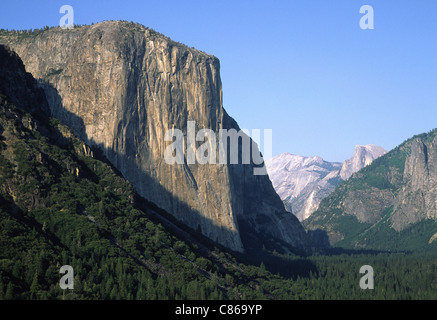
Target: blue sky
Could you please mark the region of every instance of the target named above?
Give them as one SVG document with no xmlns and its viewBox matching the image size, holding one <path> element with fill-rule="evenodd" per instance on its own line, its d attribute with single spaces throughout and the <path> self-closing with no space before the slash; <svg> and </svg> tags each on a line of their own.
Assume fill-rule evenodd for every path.
<svg viewBox="0 0 437 320">
<path fill-rule="evenodd" d="M 318 155 L 329 161 L 343 161 L 351 156 L 356 144 L 377 144 L 389 150 L 415 134 L 429 131 L 437 126 L 437 0 L 386 0 L 382 1 L 358 0 L 271 0 L 267 1 L 227 0 L 96 1 L 37 1 L 15 1 L 3 2 L 0 6 L 0 28 L 25 29 L 58 25 L 62 15 L 58 11 L 63 4 L 70 4 L 74 9 L 74 23 L 81 24 L 118 19 L 137 22 L 154 29 L 177 41 L 214 55 L 220 59 L 223 88 L 224 106 L 244 129 L 273 129 L 273 155 L 285 152 L 307 156 Z M 359 26 L 361 5 L 371 5 L 374 10 L 374 30 L 362 30 Z"/>
</svg>

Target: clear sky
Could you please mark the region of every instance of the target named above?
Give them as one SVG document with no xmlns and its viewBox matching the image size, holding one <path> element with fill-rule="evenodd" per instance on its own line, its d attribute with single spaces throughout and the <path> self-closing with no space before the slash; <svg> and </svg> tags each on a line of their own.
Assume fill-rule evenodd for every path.
<svg viewBox="0 0 437 320">
<path fill-rule="evenodd" d="M 273 129 L 273 155 L 288 152 L 305 156 L 320 156 L 329 161 L 343 161 L 351 156 L 356 144 L 377 144 L 389 150 L 415 134 L 426 132 L 437 127 L 437 0 L 431 0 L 251 0 L 195 0 L 126 1 L 14 0 L 0 3 L 0 29 L 26 29 L 59 25 L 61 5 L 68 4 L 74 8 L 74 24 L 87 24 L 110 20 L 124 20 L 138 22 L 168 36 L 174 40 L 214 55 L 220 59 L 223 88 L 224 106 L 230 115 L 235 118 L 243 129 Z M 371 5 L 374 10 L 374 30 L 361 30 L 359 23 L 361 18 L 360 9 L 361 5 Z"/>
</svg>

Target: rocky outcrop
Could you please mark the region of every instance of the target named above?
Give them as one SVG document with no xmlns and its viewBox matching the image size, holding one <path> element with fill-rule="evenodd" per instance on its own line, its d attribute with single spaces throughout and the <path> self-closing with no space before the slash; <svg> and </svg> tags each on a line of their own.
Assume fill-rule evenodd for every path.
<svg viewBox="0 0 437 320">
<path fill-rule="evenodd" d="M 266 165 L 270 178 L 275 189 L 278 194 L 283 201 L 287 210 L 294 213 L 301 222 L 311 216 L 311 214 L 317 210 L 321 201 L 331 193 L 342 180 L 346 180 L 354 173 L 360 170 L 371 163 L 386 152 L 383 148 L 373 145 L 357 145 L 353 156 L 342 164 L 337 162 L 329 162 L 324 160 L 320 157 L 306 157 L 284 153 L 266 161 Z"/>
<path fill-rule="evenodd" d="M 341 163 L 333 163 L 325 161 L 319 157 L 306 157 L 295 155 L 288 153 L 283 153 L 266 161 L 266 164 L 269 176 L 276 191 L 284 203 L 287 210 L 294 213 L 300 221 L 307 219 L 318 207 L 320 201 L 331 193 L 341 180 L 339 177 L 339 171 L 341 167 Z"/>
<path fill-rule="evenodd" d="M 302 248 L 308 245 L 304 229 L 295 218 L 284 209 L 267 176 L 253 176 L 254 165 L 208 164 L 204 165 L 187 163 L 171 165 L 164 160 L 164 151 L 170 143 L 164 139 L 165 132 L 172 128 L 178 129 L 187 135 L 187 121 L 195 121 L 196 129 L 207 128 L 216 132 L 220 129 L 238 128 L 237 123 L 223 109 L 219 59 L 185 46 L 140 25 L 118 21 L 111 21 L 69 30 L 54 28 L 26 38 L 4 38 L 0 40 L 9 43 L 24 61 L 26 68 L 44 87 L 52 114 L 70 127 L 86 142 L 102 149 L 105 155 L 123 175 L 132 183 L 139 194 L 172 214 L 180 221 L 230 249 L 237 251 L 244 251 L 239 225 L 243 223 L 254 233 L 267 233 L 293 246 Z"/>
<path fill-rule="evenodd" d="M 393 214 L 391 218 L 392 226 L 395 230 L 399 231 L 411 224 L 416 223 L 424 219 L 437 219 L 437 134 L 431 139 L 424 139 L 416 138 L 411 141 L 410 152 L 405 162 L 402 185 L 393 203 L 394 207 Z"/>
<path fill-rule="evenodd" d="M 366 166 L 371 164 L 374 160 L 385 154 L 387 151 L 381 147 L 374 145 L 356 145 L 354 153 L 350 160 L 347 160 L 344 162 L 340 171 L 340 177 L 344 180 L 349 179 L 352 174 L 360 170 Z"/>
</svg>

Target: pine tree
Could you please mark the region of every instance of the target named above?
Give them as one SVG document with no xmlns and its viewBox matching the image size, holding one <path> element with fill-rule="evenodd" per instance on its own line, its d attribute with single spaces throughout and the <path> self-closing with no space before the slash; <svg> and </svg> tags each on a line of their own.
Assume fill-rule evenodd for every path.
<svg viewBox="0 0 437 320">
<path fill-rule="evenodd" d="M 7 287 L 5 295 L 5 300 L 13 300 L 14 298 L 14 288 L 12 283 L 10 281 L 7 286 Z"/>
<path fill-rule="evenodd" d="M 0 300 L 4 300 L 5 299 L 4 295 L 5 297 L 4 286 L 3 281 L 1 277 L 0 278 Z"/>
<path fill-rule="evenodd" d="M 115 284 L 111 291 L 110 295 L 110 299 L 114 300 L 118 299 L 118 289 L 116 284 Z"/>
<path fill-rule="evenodd" d="M 38 274 L 39 273 L 35 272 L 32 282 L 31 286 L 30 287 L 30 299 L 34 300 L 38 298 L 39 291 Z"/>
<path fill-rule="evenodd" d="M 144 298 L 144 294 L 143 287 L 140 285 L 136 294 L 136 300 L 143 300 Z"/>
<path fill-rule="evenodd" d="M 105 287 L 105 297 L 109 297 L 111 293 L 111 289 L 112 289 L 114 285 L 114 281 L 111 275 L 106 282 Z"/>
</svg>

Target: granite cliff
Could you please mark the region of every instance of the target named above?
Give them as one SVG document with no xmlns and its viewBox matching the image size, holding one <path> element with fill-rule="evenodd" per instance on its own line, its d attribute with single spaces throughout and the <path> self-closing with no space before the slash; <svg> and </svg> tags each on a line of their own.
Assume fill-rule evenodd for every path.
<svg viewBox="0 0 437 320">
<path fill-rule="evenodd" d="M 0 42 L 9 44 L 22 59 L 28 71 L 38 80 L 46 95 L 52 115 L 71 128 L 78 136 L 89 144 L 100 148 L 108 159 L 133 185 L 139 194 L 173 215 L 180 221 L 230 249 L 241 252 L 253 242 L 253 237 L 274 238 L 286 247 L 307 250 L 309 244 L 306 233 L 296 218 L 285 210 L 281 201 L 275 192 L 267 175 L 253 175 L 254 164 L 223 164 L 207 165 L 193 164 L 171 165 L 164 161 L 164 152 L 169 143 L 163 137 L 170 128 L 177 128 L 186 135 L 188 121 L 195 121 L 196 129 L 207 128 L 216 132 L 220 129 L 239 129 L 238 125 L 223 109 L 219 59 L 188 47 L 140 25 L 119 21 L 109 21 L 94 25 L 65 30 L 54 28 L 27 37 L 15 32 L 0 36 Z"/>
<path fill-rule="evenodd" d="M 339 174 L 342 179 L 345 180 L 349 179 L 352 174 L 359 171 L 366 166 L 371 164 L 374 160 L 385 154 L 387 151 L 381 147 L 374 145 L 357 145 L 354 152 L 353 156 L 349 159 L 344 162 L 341 169 Z"/>
<path fill-rule="evenodd" d="M 43 90 L 39 88 L 36 80 L 27 72 L 26 72 L 23 64 L 16 53 L 7 46 L 2 46 L 0 53 L 0 67 L 2 71 L 0 74 L 0 94 L 7 95 L 9 101 L 19 108 L 37 117 L 47 117 L 51 113 Z"/>
</svg>

